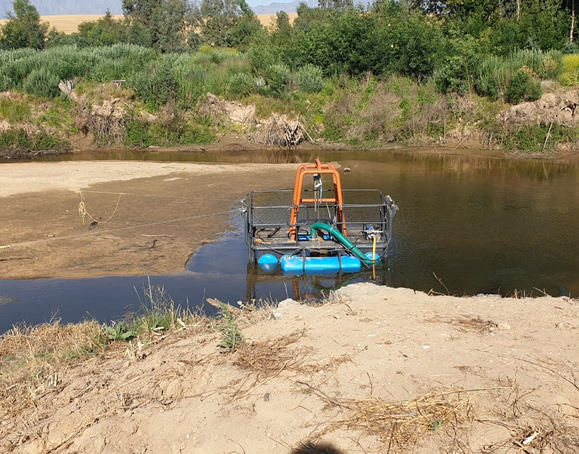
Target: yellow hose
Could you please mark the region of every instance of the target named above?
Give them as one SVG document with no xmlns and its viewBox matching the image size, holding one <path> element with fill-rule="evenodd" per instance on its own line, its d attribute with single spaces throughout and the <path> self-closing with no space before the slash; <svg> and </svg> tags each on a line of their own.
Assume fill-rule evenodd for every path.
<svg viewBox="0 0 579 454">
<path fill-rule="evenodd" d="M 374 280 L 376 280 L 376 267 L 375 269 L 376 261 L 376 245 L 377 239 L 376 241 L 376 237 L 374 234 L 373 239 L 372 259 L 373 279 Z"/>
</svg>

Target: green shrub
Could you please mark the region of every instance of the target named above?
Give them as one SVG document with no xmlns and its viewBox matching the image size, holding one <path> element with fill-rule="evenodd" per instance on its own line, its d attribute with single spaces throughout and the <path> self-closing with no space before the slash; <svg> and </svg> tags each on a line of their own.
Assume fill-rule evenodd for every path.
<svg viewBox="0 0 579 454">
<path fill-rule="evenodd" d="M 88 80 L 93 80 L 99 82 L 109 82 L 113 80 L 123 80 L 130 76 L 134 71 L 133 67 L 129 68 L 126 62 L 122 60 L 102 60 L 94 66 L 87 76 Z"/>
<path fill-rule="evenodd" d="M 318 93 L 324 89 L 323 72 L 319 67 L 309 64 L 308 64 L 298 70 L 294 77 L 295 84 L 299 89 L 307 93 Z"/>
<path fill-rule="evenodd" d="M 59 77 L 51 72 L 43 68 L 32 71 L 23 83 L 23 88 L 26 93 L 41 97 L 52 98 L 58 96 L 59 92 L 58 85 L 60 81 Z"/>
<path fill-rule="evenodd" d="M 520 70 L 515 73 L 507 90 L 505 96 L 506 101 L 512 104 L 517 104 L 521 102 L 524 98 L 526 94 L 530 81 L 530 76 L 525 72 Z"/>
<path fill-rule="evenodd" d="M 30 106 L 24 99 L 23 102 L 19 102 L 9 99 L 4 98 L 0 98 L 0 119 L 8 121 L 10 123 L 16 123 L 24 121 L 29 119 L 30 115 Z"/>
<path fill-rule="evenodd" d="M 30 133 L 20 129 L 12 129 L 7 131 L 0 133 L 0 148 L 8 148 L 25 151 L 68 151 L 71 147 L 70 143 L 64 139 L 59 138 L 44 132 Z"/>
<path fill-rule="evenodd" d="M 541 95 L 541 90 L 539 82 L 534 80 L 529 74 L 528 72 L 523 69 L 519 69 L 513 76 L 505 94 L 505 100 L 512 104 L 517 104 L 524 100 L 537 100 Z"/>
<path fill-rule="evenodd" d="M 439 91 L 443 93 L 458 93 L 463 95 L 467 92 L 469 87 L 468 82 L 468 74 L 462 58 L 457 56 L 454 56 L 447 59 L 447 60 L 435 73 L 435 80 Z"/>
<path fill-rule="evenodd" d="M 557 79 L 561 72 L 563 68 L 563 55 L 559 52 L 553 51 L 548 53 L 544 57 L 540 67 L 538 70 L 538 74 L 541 79 Z"/>
<path fill-rule="evenodd" d="M 192 108 L 196 105 L 198 100 L 207 92 L 207 83 L 211 76 L 209 70 L 200 65 L 195 63 L 190 59 L 186 60 L 177 60 L 173 67 L 173 74 L 177 83 L 178 95 L 178 101 L 180 106 L 186 109 Z"/>
<path fill-rule="evenodd" d="M 545 140 L 549 131 L 549 125 L 528 126 L 512 131 L 499 132 L 496 136 L 497 140 L 502 143 L 503 148 L 508 151 L 518 150 L 529 152 L 539 152 L 543 150 L 543 146 L 545 145 L 545 150 L 549 150 L 555 147 L 559 143 L 575 143 L 579 135 L 577 129 L 554 124 L 549 134 L 549 140 L 545 143 Z"/>
<path fill-rule="evenodd" d="M 168 122 L 150 123 L 143 120 L 134 120 L 127 122 L 124 144 L 128 146 L 143 147 L 147 147 L 151 145 L 164 145 L 162 146 L 177 145 L 207 144 L 215 141 L 215 133 L 210 125 L 200 122 L 194 122 L 186 121 L 182 116 L 177 116 Z"/>
<path fill-rule="evenodd" d="M 128 81 L 129 85 L 150 109 L 157 109 L 168 102 L 171 99 L 176 99 L 178 94 L 178 86 L 170 68 L 164 63 L 159 66 L 153 66 L 146 70 L 135 74 Z"/>
<path fill-rule="evenodd" d="M 125 145 L 129 146 L 140 147 L 146 147 L 151 145 L 152 141 L 148 130 L 149 126 L 148 123 L 143 120 L 131 120 L 133 121 L 128 121 L 126 126 Z"/>
<path fill-rule="evenodd" d="M 0 73 L 0 92 L 6 91 L 11 89 L 15 86 L 11 78 L 4 74 Z"/>
<path fill-rule="evenodd" d="M 287 66 L 283 64 L 275 64 L 269 66 L 266 71 L 265 79 L 270 91 L 274 94 L 281 94 L 285 90 L 289 83 L 291 79 L 291 75 L 289 70 Z"/>
<path fill-rule="evenodd" d="M 508 57 L 490 56 L 486 57 L 479 65 L 474 85 L 480 95 L 496 98 L 503 95 L 508 102 L 519 102 L 523 99 L 537 99 L 541 93 L 538 80 L 556 77 L 561 68 L 562 53 L 556 51 L 544 52 L 533 50 L 519 50 Z"/>
<path fill-rule="evenodd" d="M 574 54 L 572 55 L 566 55 L 563 59 L 563 65 L 562 72 L 560 76 L 560 81 L 563 85 L 572 86 L 579 84 L 579 54 Z"/>
<path fill-rule="evenodd" d="M 267 68 L 279 62 L 278 53 L 274 47 L 261 42 L 260 45 L 257 45 L 250 47 L 246 54 L 253 72 L 256 74 L 264 74 Z"/>
<path fill-rule="evenodd" d="M 228 88 L 228 92 L 233 95 L 247 96 L 253 92 L 256 87 L 254 79 L 250 74 L 244 73 L 238 73 L 232 75 L 229 79 Z"/>
</svg>

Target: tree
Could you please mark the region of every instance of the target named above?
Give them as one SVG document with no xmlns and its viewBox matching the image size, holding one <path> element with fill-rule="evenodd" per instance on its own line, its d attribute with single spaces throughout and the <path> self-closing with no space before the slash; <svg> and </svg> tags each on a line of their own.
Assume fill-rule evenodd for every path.
<svg viewBox="0 0 579 454">
<path fill-rule="evenodd" d="M 106 46 L 125 41 L 127 33 L 126 26 L 120 21 L 114 19 L 109 11 L 107 10 L 106 15 L 96 21 L 80 23 L 78 27 L 78 33 L 89 45 L 96 46 Z"/>
<path fill-rule="evenodd" d="M 255 36 L 263 31 L 263 28 L 251 9 L 248 5 L 245 0 L 203 0 L 197 12 L 198 22 L 201 29 L 201 34 L 205 41 L 213 45 L 221 47 L 233 47 L 245 50 L 251 41 Z"/>
<path fill-rule="evenodd" d="M 130 24 L 127 41 L 155 48 L 163 52 L 183 51 L 187 46 L 187 24 L 191 11 L 191 6 L 187 0 L 123 0 L 123 11 Z"/>
<path fill-rule="evenodd" d="M 28 48 L 40 49 L 44 48 L 49 26 L 48 24 L 40 22 L 40 17 L 36 8 L 31 4 L 29 0 L 15 0 L 13 4 L 14 12 L 8 12 L 8 20 L 1 30 L 0 42 L 0 46 L 7 49 Z"/>
<path fill-rule="evenodd" d="M 354 6 L 353 0 L 318 0 L 318 6 L 320 9 L 331 10 L 343 10 L 352 9 Z"/>
</svg>

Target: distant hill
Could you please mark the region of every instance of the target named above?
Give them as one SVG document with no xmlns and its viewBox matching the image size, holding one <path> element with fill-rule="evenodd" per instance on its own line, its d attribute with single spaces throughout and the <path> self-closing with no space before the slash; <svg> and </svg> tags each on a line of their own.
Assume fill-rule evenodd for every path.
<svg viewBox="0 0 579 454">
<path fill-rule="evenodd" d="M 85 0 L 31 0 L 31 2 L 37 9 L 41 16 L 58 15 L 82 15 L 93 14 L 104 15 L 108 9 L 114 15 L 118 15 L 122 14 L 122 0 L 91 0 L 90 2 Z M 302 1 L 297 0 L 292 2 L 275 2 L 268 5 L 253 6 L 252 8 L 257 15 L 265 14 L 274 14 L 281 11 L 288 13 L 295 13 L 299 5 Z M 13 0 L 0 0 L 0 18 L 6 18 L 8 12 L 13 10 Z M 318 4 L 318 0 L 303 0 L 309 7 L 316 7 Z M 255 0 L 247 3 L 253 3 L 257 0 Z"/>
<path fill-rule="evenodd" d="M 85 0 L 31 0 L 31 4 L 35 6 L 41 16 L 52 15 L 68 15 L 95 14 L 104 15 L 108 9 L 114 15 L 122 14 L 122 0 L 92 0 L 89 2 Z M 8 12 L 13 10 L 13 0 L 0 0 L 0 18 L 5 18 Z"/>
</svg>

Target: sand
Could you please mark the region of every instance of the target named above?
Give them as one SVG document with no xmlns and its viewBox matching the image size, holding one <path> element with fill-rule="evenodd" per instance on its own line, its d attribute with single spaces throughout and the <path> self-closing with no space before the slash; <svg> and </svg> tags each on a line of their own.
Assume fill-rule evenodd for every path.
<svg viewBox="0 0 579 454">
<path fill-rule="evenodd" d="M 226 229 L 226 222 L 239 214 L 240 200 L 249 191 L 292 187 L 296 165 L 242 164 L 238 165 L 138 162 L 90 162 L 30 163 L 0 164 L 0 274 L 1 278 L 86 277 L 109 275 L 165 274 L 183 271 L 188 259 L 196 248 L 213 240 Z M 86 212 L 84 218 L 78 213 L 81 201 Z"/>
<path fill-rule="evenodd" d="M 310 307 L 287 300 L 271 319 L 268 312 L 252 324 L 243 323 L 243 313 L 237 316 L 247 344 L 236 353 L 220 353 L 218 333 L 198 333 L 193 325 L 138 351 L 134 345 L 108 359 L 97 358 L 58 372 L 58 382 L 35 398 L 33 407 L 0 424 L 0 450 L 18 453 L 290 453 L 306 441 L 319 439 L 342 451 L 311 451 L 307 452 L 381 453 L 390 452 L 444 453 L 575 452 L 579 443 L 579 383 L 576 347 L 579 331 L 579 301 L 566 298 L 506 299 L 491 295 L 468 298 L 433 296 L 411 290 L 356 284 L 341 289 L 323 307 Z"/>
</svg>

